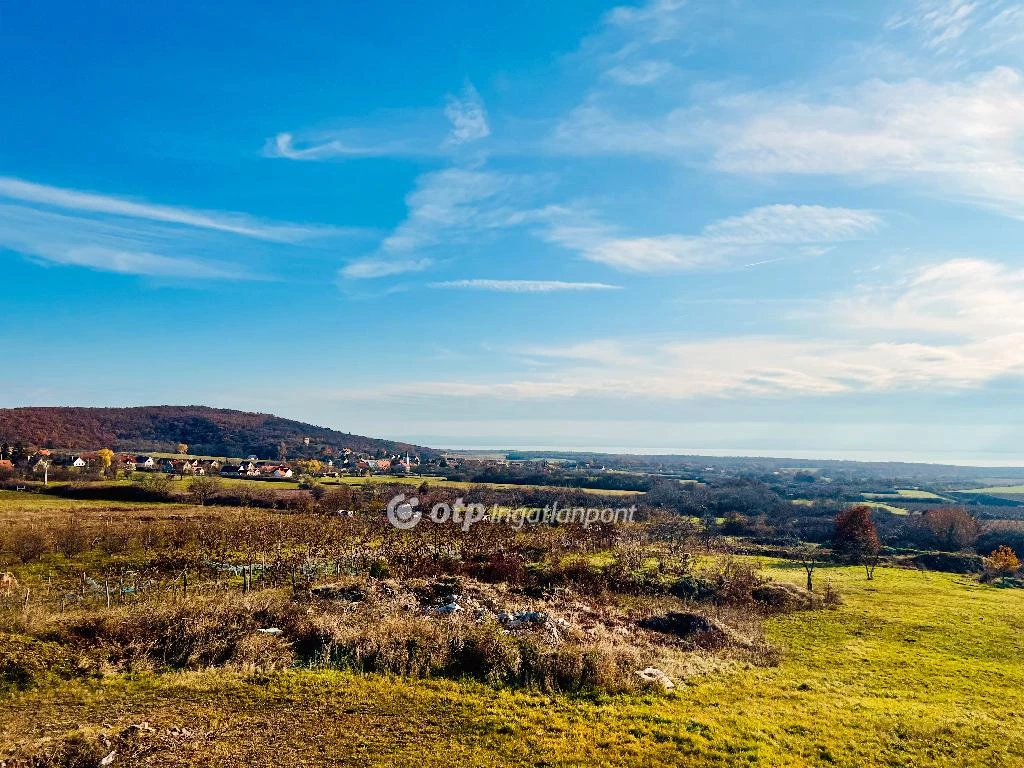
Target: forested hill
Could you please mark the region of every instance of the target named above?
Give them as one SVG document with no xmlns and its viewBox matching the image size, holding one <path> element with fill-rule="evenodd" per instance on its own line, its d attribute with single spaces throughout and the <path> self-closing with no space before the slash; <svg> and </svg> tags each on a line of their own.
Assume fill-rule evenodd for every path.
<svg viewBox="0 0 1024 768">
<path fill-rule="evenodd" d="M 105 447 L 126 451 L 174 451 L 179 442 L 188 444 L 190 454 L 233 457 L 255 455 L 261 458 L 277 458 L 282 446 L 288 458 L 320 457 L 328 446 L 336 450 L 347 447 L 355 451 L 374 454 L 378 452 L 432 454 L 431 450 L 404 443 L 349 434 L 272 415 L 198 406 L 146 406 L 126 408 L 40 407 L 0 409 L 0 442 L 58 449 L 84 450 Z"/>
</svg>

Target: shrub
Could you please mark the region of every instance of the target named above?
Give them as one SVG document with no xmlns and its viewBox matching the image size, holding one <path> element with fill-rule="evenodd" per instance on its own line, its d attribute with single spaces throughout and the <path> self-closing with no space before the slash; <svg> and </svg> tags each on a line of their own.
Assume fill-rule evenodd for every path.
<svg viewBox="0 0 1024 768">
<path fill-rule="evenodd" d="M 147 496 L 158 499 L 163 499 L 168 497 L 171 493 L 173 478 L 168 474 L 161 472 L 146 472 L 138 474 L 135 480 L 135 486 Z"/>
<path fill-rule="evenodd" d="M 1013 550 L 1005 545 L 998 547 L 989 557 L 984 558 L 984 563 L 986 572 L 993 575 L 1007 576 L 1015 574 L 1021 567 L 1021 562 Z"/>
<path fill-rule="evenodd" d="M 32 526 L 21 526 L 12 531 L 8 539 L 8 548 L 15 558 L 22 563 L 29 563 L 37 560 L 48 551 L 49 547 L 46 537 L 42 531 Z"/>
<path fill-rule="evenodd" d="M 85 529 L 76 517 L 72 517 L 65 526 L 57 530 L 54 539 L 55 546 L 58 552 L 69 559 L 89 549 L 89 541 Z"/>
</svg>

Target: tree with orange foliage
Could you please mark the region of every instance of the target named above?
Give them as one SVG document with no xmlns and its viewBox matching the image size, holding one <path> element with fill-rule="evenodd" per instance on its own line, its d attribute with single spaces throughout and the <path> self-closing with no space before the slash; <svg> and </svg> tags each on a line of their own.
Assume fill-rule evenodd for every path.
<svg viewBox="0 0 1024 768">
<path fill-rule="evenodd" d="M 987 573 L 994 575 L 1000 575 L 1007 576 L 1015 574 L 1021 567 L 1021 562 L 1014 551 L 1008 545 L 1001 545 L 988 557 L 984 558 L 984 566 Z"/>
</svg>

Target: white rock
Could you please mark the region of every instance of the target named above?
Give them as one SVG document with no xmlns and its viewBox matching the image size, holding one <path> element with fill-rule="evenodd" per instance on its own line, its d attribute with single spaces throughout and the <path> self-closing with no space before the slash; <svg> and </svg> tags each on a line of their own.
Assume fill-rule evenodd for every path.
<svg viewBox="0 0 1024 768">
<path fill-rule="evenodd" d="M 675 685 L 669 676 L 661 670 L 653 667 L 649 667 L 642 670 L 635 671 L 637 675 L 647 682 L 660 684 L 666 690 L 674 689 Z"/>
</svg>

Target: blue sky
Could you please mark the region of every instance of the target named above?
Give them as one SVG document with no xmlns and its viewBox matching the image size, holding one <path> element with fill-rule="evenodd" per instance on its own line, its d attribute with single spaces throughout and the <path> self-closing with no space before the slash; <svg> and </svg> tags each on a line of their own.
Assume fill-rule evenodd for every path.
<svg viewBox="0 0 1024 768">
<path fill-rule="evenodd" d="M 3 384 L 0 405 L 204 404 L 272 412 L 349 431 L 454 447 L 546 447 L 1023 463 L 1021 390 L 1024 353 L 1024 5 L 1008 0 L 911 0 L 846 3 L 658 0 L 633 6 L 586 2 L 393 4 L 179 4 L 172 13 L 136 4 L 25 4 L 0 10 L 0 234 Z"/>
</svg>

